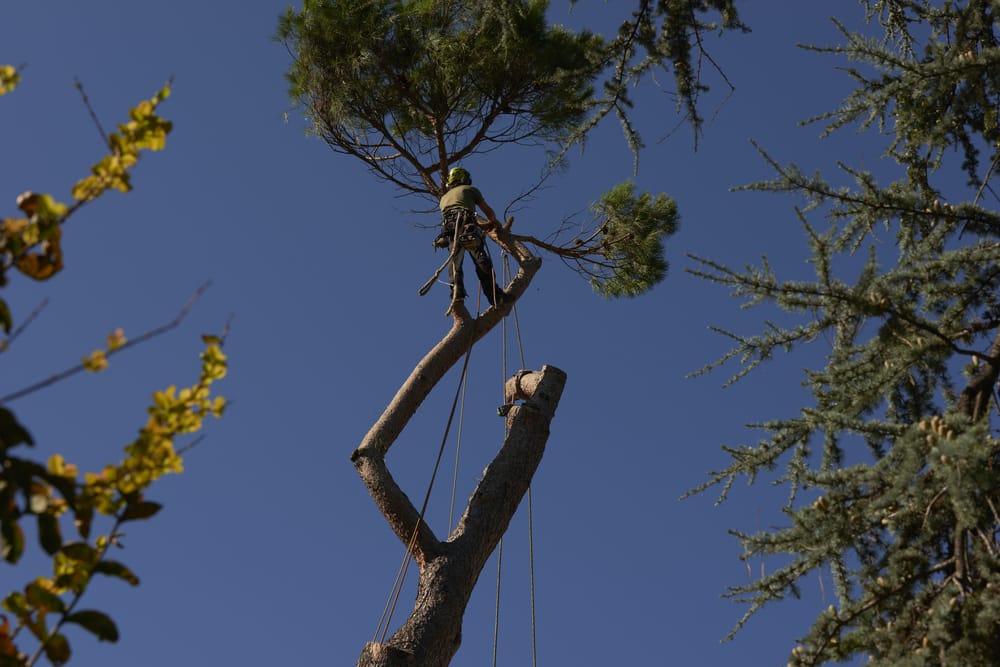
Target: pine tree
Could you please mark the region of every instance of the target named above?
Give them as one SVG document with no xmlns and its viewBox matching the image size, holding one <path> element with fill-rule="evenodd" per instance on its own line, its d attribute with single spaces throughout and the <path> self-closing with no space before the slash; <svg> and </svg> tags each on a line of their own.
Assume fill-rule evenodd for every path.
<svg viewBox="0 0 1000 667">
<path fill-rule="evenodd" d="M 360 160 L 376 177 L 407 193 L 436 202 L 450 168 L 471 156 L 513 144 L 543 147 L 539 168 L 565 167 L 568 147 L 581 141 L 607 114 L 618 114 L 633 150 L 641 148 L 641 139 L 629 121 L 629 87 L 656 67 L 674 71 L 680 98 L 697 133 L 697 95 L 703 89 L 691 64 L 697 54 L 696 37 L 710 26 L 698 17 L 719 11 L 723 28 L 741 28 L 729 0 L 642 0 L 613 40 L 548 24 L 544 0 L 306 0 L 301 11 L 289 10 L 279 23 L 278 35 L 295 58 L 288 75 L 291 97 L 303 107 L 314 132 L 336 151 Z M 507 383 L 507 438 L 471 497 L 463 517 L 450 536 L 437 536 L 393 479 L 384 457 L 429 392 L 512 308 L 510 301 L 473 318 L 461 303 L 452 308 L 453 328 L 418 364 L 351 457 L 378 508 L 419 566 L 417 601 L 407 621 L 387 639 L 367 643 L 357 664 L 447 666 L 460 646 L 463 611 L 481 570 L 503 533 L 538 466 L 567 374 L 551 367 L 519 373 Z M 638 193 L 628 180 L 597 199 L 590 226 L 559 226 L 545 240 L 513 233 L 508 224 L 489 230 L 490 238 L 519 263 L 520 270 L 504 291 L 520 299 L 541 263 L 531 248 L 555 255 L 590 280 L 595 291 L 609 297 L 634 296 L 653 288 L 667 273 L 663 241 L 677 230 L 677 205 L 665 194 Z M 600 93 L 596 85 L 610 72 Z"/>
<path fill-rule="evenodd" d="M 856 89 L 838 108 L 814 120 L 827 123 L 829 141 L 843 127 L 854 126 L 888 139 L 883 162 L 893 165 L 896 179 L 885 183 L 862 169 L 840 166 L 851 185 L 842 187 L 763 154 L 776 173 L 773 179 L 750 187 L 758 191 L 795 193 L 808 203 L 795 211 L 807 233 L 815 279 L 782 281 L 768 263 L 739 272 L 703 258 L 697 273 L 732 289 L 754 306 L 774 306 L 798 317 L 798 323 L 744 336 L 730 333 L 736 345 L 725 359 L 742 358 L 741 377 L 782 350 L 828 344 L 824 366 L 805 372 L 813 400 L 796 416 L 762 423 L 766 435 L 758 444 L 727 447 L 732 462 L 698 489 L 721 485 L 723 499 L 737 477 L 753 480 L 779 468 L 778 482 L 791 489 L 784 528 L 740 535 L 746 559 L 775 553 L 787 556 L 787 565 L 745 586 L 732 587 L 729 595 L 750 605 L 744 621 L 764 604 L 798 594 L 799 582 L 814 570 L 832 574 L 838 602 L 822 612 L 791 652 L 789 665 L 815 665 L 867 656 L 871 665 L 944 665 L 970 667 L 996 665 L 1000 651 L 1000 444 L 993 429 L 998 399 L 995 390 L 1000 372 L 1000 194 L 995 187 L 1000 156 L 1000 92 L 999 1 L 946 2 L 863 0 L 869 28 L 879 27 L 879 39 L 842 28 L 843 46 L 815 49 L 849 59 Z M 887 238 L 894 240 L 891 254 L 883 249 Z"/>
<path fill-rule="evenodd" d="M 642 0 L 611 40 L 586 31 L 576 32 L 547 22 L 547 0 L 396 0 L 354 1 L 306 0 L 300 11 L 290 8 L 280 20 L 276 37 L 286 45 L 294 60 L 287 74 L 290 97 L 303 109 L 313 131 L 336 152 L 360 160 L 368 171 L 403 192 L 437 203 L 450 168 L 471 157 L 514 145 L 542 147 L 548 155 L 538 163 L 541 173 L 565 168 L 567 152 L 608 115 L 614 113 L 622 123 L 628 143 L 638 155 L 643 140 L 629 118 L 629 89 L 659 68 L 674 75 L 682 114 L 699 133 L 698 95 L 706 89 L 698 74 L 702 32 L 717 29 L 742 29 L 731 0 Z M 677 211 L 666 194 L 643 195 L 626 182 L 596 200 L 590 225 L 565 224 L 544 240 L 524 235 L 519 240 L 562 258 L 605 296 L 637 295 L 664 278 L 667 268 L 662 251 L 663 240 L 677 230 Z M 718 21 L 706 21 L 704 15 L 718 14 Z M 527 181 L 525 193 L 538 186 Z"/>
</svg>

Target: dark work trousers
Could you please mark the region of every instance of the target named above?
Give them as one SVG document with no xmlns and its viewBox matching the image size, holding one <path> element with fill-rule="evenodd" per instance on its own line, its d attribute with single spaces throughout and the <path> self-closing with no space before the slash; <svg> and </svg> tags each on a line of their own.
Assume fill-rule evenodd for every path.
<svg viewBox="0 0 1000 667">
<path fill-rule="evenodd" d="M 459 227 L 459 235 L 470 232 L 476 236 L 474 247 L 468 250 L 473 260 L 476 273 L 490 306 L 495 305 L 495 295 L 502 299 L 504 294 L 503 289 L 495 282 L 493 266 L 485 244 L 483 232 L 475 222 L 475 215 L 462 209 L 457 211 L 447 210 L 443 224 L 443 234 L 448 238 L 449 253 L 456 242 L 455 231 L 456 223 Z M 466 249 L 460 243 L 450 264 L 449 271 L 453 292 L 453 298 L 460 299 L 465 297 L 463 263 Z"/>
</svg>

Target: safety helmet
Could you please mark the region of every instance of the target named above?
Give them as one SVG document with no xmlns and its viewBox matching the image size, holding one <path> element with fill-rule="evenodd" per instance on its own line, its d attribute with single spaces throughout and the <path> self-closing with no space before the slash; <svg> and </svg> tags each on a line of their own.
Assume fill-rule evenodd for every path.
<svg viewBox="0 0 1000 667">
<path fill-rule="evenodd" d="M 448 185 L 449 187 L 461 184 L 470 185 L 472 181 L 470 173 L 465 169 L 461 167 L 454 167 L 449 171 L 448 180 Z"/>
</svg>

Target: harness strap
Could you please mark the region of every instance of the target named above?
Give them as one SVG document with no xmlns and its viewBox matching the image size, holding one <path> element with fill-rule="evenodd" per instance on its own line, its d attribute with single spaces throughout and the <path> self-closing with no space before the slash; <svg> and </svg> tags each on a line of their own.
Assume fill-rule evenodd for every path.
<svg viewBox="0 0 1000 667">
<path fill-rule="evenodd" d="M 453 206 L 446 209 L 442 212 L 444 222 L 456 222 L 461 221 L 466 224 L 471 221 L 475 221 L 475 212 L 460 206 Z"/>
</svg>

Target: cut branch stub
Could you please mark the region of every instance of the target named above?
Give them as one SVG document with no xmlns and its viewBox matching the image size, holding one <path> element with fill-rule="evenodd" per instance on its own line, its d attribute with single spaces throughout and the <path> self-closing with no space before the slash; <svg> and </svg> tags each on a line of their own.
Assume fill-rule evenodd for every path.
<svg viewBox="0 0 1000 667">
<path fill-rule="evenodd" d="M 438 543 L 429 530 L 417 539 L 414 549 L 419 568 L 417 595 L 413 611 L 404 623 L 384 644 L 371 642 L 366 645 L 357 663 L 358 667 L 447 667 L 460 646 L 463 615 L 478 578 L 517 509 L 541 460 L 549 434 L 549 427 L 565 385 L 566 374 L 558 368 L 544 366 L 541 371 L 520 371 L 516 399 L 525 403 L 511 408 L 507 420 L 508 433 L 502 446 L 473 492 L 462 518 L 449 540 Z M 413 515 L 413 507 L 395 484 L 380 458 L 362 455 L 354 461 L 366 484 L 396 533 L 405 544 L 409 541 L 405 526 L 426 525 Z M 391 486 L 389 490 L 374 488 L 387 483 Z M 369 472 L 377 472 L 378 476 L 366 477 Z"/>
</svg>

